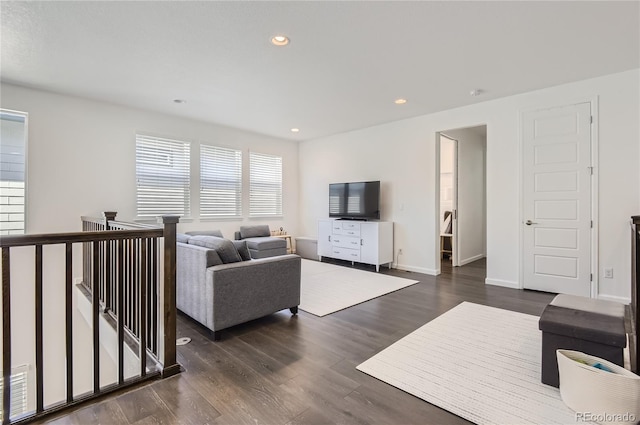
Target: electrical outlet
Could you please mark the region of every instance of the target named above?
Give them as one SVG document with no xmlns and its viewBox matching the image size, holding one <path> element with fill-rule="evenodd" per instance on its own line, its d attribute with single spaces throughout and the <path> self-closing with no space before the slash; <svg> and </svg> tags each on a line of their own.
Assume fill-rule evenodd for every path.
<svg viewBox="0 0 640 425">
<path fill-rule="evenodd" d="M 607 278 L 613 278 L 613 268 L 604 268 L 604 277 Z"/>
<path fill-rule="evenodd" d="M 399 249 L 398 251 L 398 255 L 402 255 L 402 249 Z"/>
</svg>

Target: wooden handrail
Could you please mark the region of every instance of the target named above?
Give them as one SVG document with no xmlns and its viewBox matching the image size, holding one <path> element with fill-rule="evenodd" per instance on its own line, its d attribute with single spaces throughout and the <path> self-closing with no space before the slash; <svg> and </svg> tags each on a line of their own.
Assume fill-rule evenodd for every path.
<svg viewBox="0 0 640 425">
<path fill-rule="evenodd" d="M 176 361 L 176 287 L 176 225 L 180 219 L 176 216 L 164 216 L 162 226 L 115 221 L 116 212 L 105 212 L 103 218 L 82 217 L 83 232 L 2 236 L 0 243 L 2 271 L 3 359 L 2 364 L 3 424 L 28 421 L 122 388 L 156 376 L 168 377 L 179 372 L 180 368 Z M 35 246 L 35 334 L 36 412 L 14 421 L 10 419 L 11 372 L 11 281 L 10 254 L 13 247 Z M 43 253 L 43 245 L 65 245 L 65 251 L 65 323 L 64 330 L 66 346 L 66 396 L 63 405 L 44 406 L 43 368 L 45 351 L 42 343 L 43 331 Z M 72 318 L 73 274 L 73 243 L 83 245 L 83 280 L 81 286 L 91 303 L 93 362 L 93 390 L 90 394 L 75 395 L 73 389 L 73 333 Z M 116 383 L 108 387 L 100 387 L 100 320 L 112 323 L 117 334 L 118 374 Z M 130 345 L 140 358 L 140 371 L 137 377 L 125 380 L 124 371 L 124 344 Z"/>
<path fill-rule="evenodd" d="M 9 235 L 0 237 L 0 248 L 39 245 L 45 245 L 86 242 L 116 240 L 120 240 L 138 238 L 163 237 L 165 231 L 161 228 L 152 228 L 154 229 L 136 230 L 116 230 L 100 231 L 46 234 L 22 235 Z"/>
</svg>

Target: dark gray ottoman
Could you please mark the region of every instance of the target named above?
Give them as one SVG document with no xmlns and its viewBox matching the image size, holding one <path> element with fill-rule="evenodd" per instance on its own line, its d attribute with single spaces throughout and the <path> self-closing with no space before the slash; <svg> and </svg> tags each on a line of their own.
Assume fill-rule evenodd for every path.
<svg viewBox="0 0 640 425">
<path fill-rule="evenodd" d="M 556 353 L 556 349 L 565 349 L 578 351 L 607 360 L 624 367 L 624 348 L 626 344 L 625 317 L 625 306 L 618 303 L 568 295 L 558 295 L 544 310 L 539 321 L 539 328 L 542 332 L 542 367 L 541 382 L 559 388 L 559 380 Z"/>
</svg>

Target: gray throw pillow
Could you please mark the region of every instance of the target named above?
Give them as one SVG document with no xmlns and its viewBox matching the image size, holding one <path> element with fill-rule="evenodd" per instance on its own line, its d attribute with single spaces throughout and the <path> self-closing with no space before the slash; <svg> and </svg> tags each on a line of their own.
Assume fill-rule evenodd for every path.
<svg viewBox="0 0 640 425">
<path fill-rule="evenodd" d="M 221 238 L 223 238 L 223 236 L 220 230 L 195 230 L 197 231 L 192 231 L 186 232 L 187 235 L 191 235 L 193 236 L 198 235 L 209 236 L 213 236 Z"/>
<path fill-rule="evenodd" d="M 255 237 L 266 237 L 270 236 L 270 231 L 268 225 L 256 225 L 252 226 L 241 226 L 240 229 L 241 238 L 243 239 Z"/>
<path fill-rule="evenodd" d="M 212 249 L 208 249 L 206 252 L 206 261 L 207 263 L 206 267 L 209 267 L 218 265 L 222 265 L 223 263 L 216 250 Z"/>
<path fill-rule="evenodd" d="M 239 254 L 243 261 L 251 260 L 251 258 L 247 243 L 246 241 L 242 240 L 235 240 L 237 241 L 232 241 L 232 242 Z"/>
<path fill-rule="evenodd" d="M 226 239 L 212 236 L 197 235 L 190 238 L 188 243 L 194 245 L 201 246 L 215 250 L 224 264 L 238 262 L 242 261 L 242 259 L 232 242 Z"/>
<path fill-rule="evenodd" d="M 188 243 L 188 241 L 191 237 L 190 235 L 178 233 L 176 235 L 176 241 L 179 243 Z"/>
</svg>

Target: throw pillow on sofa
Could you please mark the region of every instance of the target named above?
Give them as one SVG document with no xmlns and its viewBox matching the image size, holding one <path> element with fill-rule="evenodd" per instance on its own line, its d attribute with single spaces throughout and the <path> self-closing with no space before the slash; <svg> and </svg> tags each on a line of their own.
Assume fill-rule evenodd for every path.
<svg viewBox="0 0 640 425">
<path fill-rule="evenodd" d="M 236 240 L 232 242 L 241 257 L 243 261 L 246 261 L 251 260 L 251 257 L 248 246 L 246 241 L 242 240 Z"/>
<path fill-rule="evenodd" d="M 197 235 L 199 236 L 194 236 L 189 239 L 188 243 L 194 245 L 201 246 L 215 250 L 224 264 L 233 263 L 242 261 L 241 257 L 234 245 L 230 240 L 213 236 L 209 236 Z"/>
<path fill-rule="evenodd" d="M 208 249 L 206 252 L 206 267 L 210 267 L 224 264 L 217 252 L 216 250 L 212 249 Z"/>
</svg>

